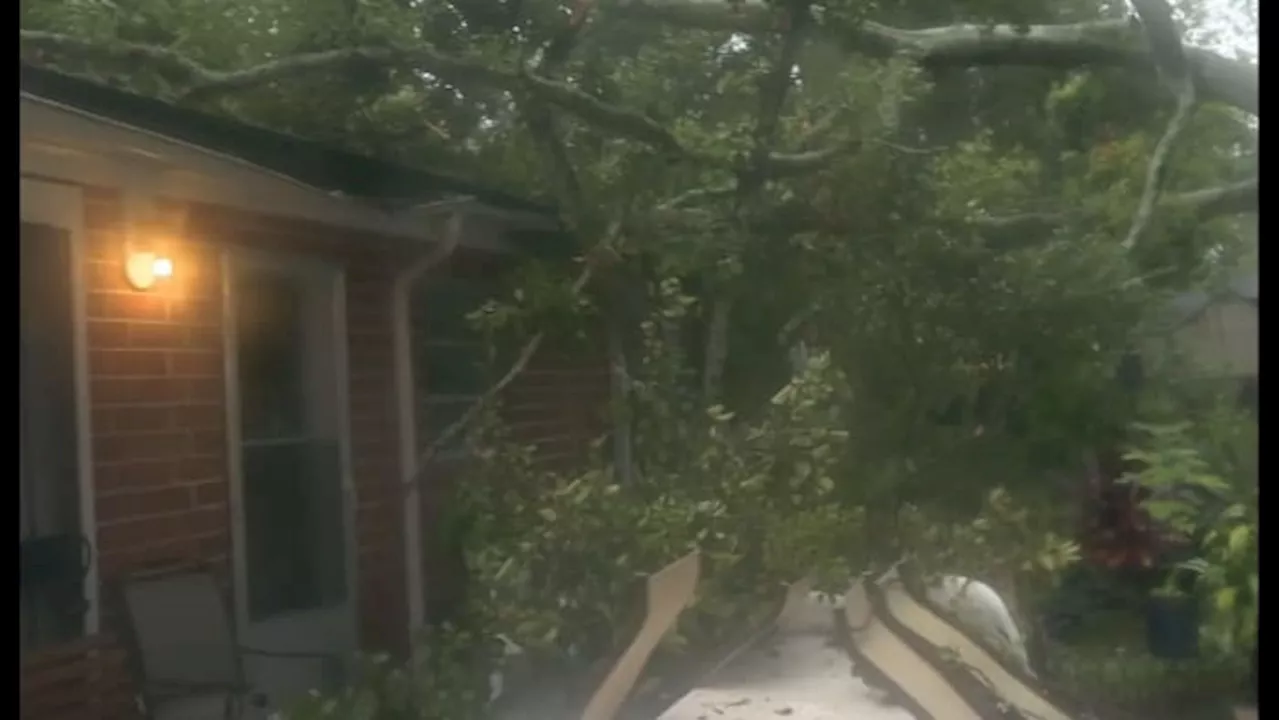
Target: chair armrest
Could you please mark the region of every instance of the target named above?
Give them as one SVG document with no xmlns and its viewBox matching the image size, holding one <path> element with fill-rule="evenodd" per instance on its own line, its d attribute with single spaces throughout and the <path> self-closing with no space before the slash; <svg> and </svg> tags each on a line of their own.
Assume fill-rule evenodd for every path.
<svg viewBox="0 0 1280 720">
<path fill-rule="evenodd" d="M 245 646 L 239 646 L 239 650 L 242 656 L 293 661 L 310 661 L 319 663 L 322 689 L 331 690 L 341 686 L 346 681 L 346 669 L 343 656 L 339 653 L 311 651 L 275 651 Z"/>
<path fill-rule="evenodd" d="M 246 694 L 250 689 L 242 684 L 231 682 L 181 680 L 157 678 L 146 680 L 143 684 L 148 692 L 162 698 L 173 698 L 217 693 L 224 694 Z"/>
<path fill-rule="evenodd" d="M 269 658 L 282 659 L 311 660 L 327 660 L 340 661 L 341 657 L 338 653 L 314 651 L 278 651 L 268 650 L 246 646 L 240 646 L 239 651 L 245 655 Z"/>
</svg>

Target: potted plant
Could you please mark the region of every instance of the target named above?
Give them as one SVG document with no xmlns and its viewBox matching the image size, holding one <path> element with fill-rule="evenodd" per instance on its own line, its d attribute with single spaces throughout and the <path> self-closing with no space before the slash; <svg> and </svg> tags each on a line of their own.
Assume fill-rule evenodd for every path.
<svg viewBox="0 0 1280 720">
<path fill-rule="evenodd" d="M 1170 583 L 1157 588 L 1148 595 L 1145 616 L 1147 649 L 1154 657 L 1170 660 L 1181 660 L 1195 658 L 1199 652 L 1200 608 L 1196 596 L 1185 588 Z"/>
</svg>

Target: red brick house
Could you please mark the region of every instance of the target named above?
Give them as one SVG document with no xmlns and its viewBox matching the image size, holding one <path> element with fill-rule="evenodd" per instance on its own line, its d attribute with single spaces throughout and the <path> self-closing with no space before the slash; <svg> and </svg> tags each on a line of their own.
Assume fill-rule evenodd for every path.
<svg viewBox="0 0 1280 720">
<path fill-rule="evenodd" d="M 39 720 L 127 717 L 132 691 L 110 616 L 101 603 L 103 585 L 141 568 L 178 560 L 207 561 L 224 572 L 244 639 L 279 650 L 405 649 L 410 631 L 423 623 L 432 567 L 422 559 L 431 505 L 405 486 L 419 443 L 478 391 L 463 343 L 414 324 L 461 312 L 444 296 L 559 237 L 545 208 L 436 175 L 397 167 L 41 69 L 21 67 L 21 449 L 21 717 Z M 546 442 L 549 452 L 569 452 L 593 432 L 608 385 L 604 362 L 545 357 L 535 361 L 510 393 L 517 421 L 530 439 Z M 53 578 L 74 584 L 80 604 L 51 604 L 28 565 L 43 556 Z M 451 232 L 461 232 L 449 267 L 415 279 L 414 270 Z"/>
</svg>

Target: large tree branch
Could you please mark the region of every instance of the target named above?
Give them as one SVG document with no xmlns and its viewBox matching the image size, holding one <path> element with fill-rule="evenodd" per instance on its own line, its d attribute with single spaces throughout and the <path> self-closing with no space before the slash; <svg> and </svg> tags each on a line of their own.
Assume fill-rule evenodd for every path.
<svg viewBox="0 0 1280 720">
<path fill-rule="evenodd" d="M 85 58 L 148 63 L 178 90 L 179 99 L 196 101 L 350 63 L 405 64 L 458 85 L 478 85 L 510 92 L 525 92 L 605 132 L 636 140 L 675 157 L 735 169 L 735 159 L 710 156 L 682 144 L 670 131 L 646 115 L 603 101 L 566 84 L 536 75 L 493 68 L 477 62 L 445 54 L 426 44 L 411 48 L 357 47 L 286 57 L 237 71 L 212 70 L 170 49 L 122 42 L 98 43 L 56 33 L 20 29 L 20 43 L 24 53 L 65 55 Z M 1136 28 L 1121 20 L 1031 27 L 961 25 L 911 30 L 897 29 L 871 22 L 853 26 L 815 18 L 813 30 L 853 51 L 880 57 L 902 54 L 932 66 L 970 66 L 1016 64 L 1063 67 L 1094 66 L 1128 66 L 1150 73 L 1151 63 L 1147 48 Z M 622 17 L 697 28 L 754 33 L 774 33 L 790 29 L 785 12 L 757 0 L 729 3 L 718 0 L 627 0 L 611 9 Z M 1184 55 L 1200 100 L 1219 100 L 1256 116 L 1259 108 L 1257 67 L 1196 48 L 1187 48 Z M 818 170 L 858 146 L 858 141 L 847 141 L 828 148 L 798 153 L 769 153 L 766 164 L 771 177 Z"/>
<path fill-rule="evenodd" d="M 1223 216 L 1259 212 L 1259 185 L 1258 178 L 1224 186 L 1193 191 L 1167 197 L 1166 202 L 1173 206 L 1191 209 L 1199 220 L 1204 221 Z"/>
<path fill-rule="evenodd" d="M 1190 122 L 1196 101 L 1195 83 L 1189 72 L 1180 32 L 1173 18 L 1173 11 L 1167 0 L 1132 0 L 1132 4 L 1140 19 L 1147 37 L 1150 54 L 1159 75 L 1175 94 L 1177 102 L 1175 111 L 1149 159 L 1145 187 L 1124 244 L 1126 250 L 1135 247 L 1150 225 L 1157 201 L 1166 179 L 1168 161 L 1177 140 Z"/>
<path fill-rule="evenodd" d="M 750 236 L 750 212 L 770 174 L 770 157 L 774 147 L 787 97 L 794 86 L 793 75 L 796 61 L 804 42 L 810 17 L 810 0 L 791 0 L 786 6 L 788 14 L 788 27 L 772 69 L 761 80 L 758 95 L 759 108 L 756 114 L 751 151 L 745 167 L 738 173 L 735 193 L 734 216 L 744 236 Z M 719 403 L 722 393 L 722 381 L 729 352 L 729 328 L 733 302 L 733 290 L 738 283 L 724 283 L 722 277 L 721 282 L 712 281 L 707 288 L 709 311 L 706 328 L 703 380 L 703 402 L 709 406 Z"/>
<path fill-rule="evenodd" d="M 1255 178 L 1227 185 L 1173 194 L 1167 194 L 1160 198 L 1158 206 L 1176 213 L 1186 213 L 1198 222 L 1204 222 L 1224 216 L 1258 212 L 1259 206 L 1259 180 Z M 1008 249 L 1037 244 L 1059 227 L 1088 219 L 1088 213 L 1030 213 L 1002 216 L 987 216 L 976 219 L 975 224 L 991 235 L 993 248 Z"/>
<path fill-rule="evenodd" d="M 170 49 L 123 42 L 97 43 L 66 35 L 20 29 L 20 41 L 24 52 L 116 61 L 145 61 L 175 87 L 178 102 L 204 102 L 222 95 L 320 71 L 326 71 L 354 63 L 405 64 L 459 86 L 477 85 L 519 94 L 524 93 L 572 115 L 602 131 L 639 142 L 677 158 L 729 167 L 734 160 L 709 154 L 683 145 L 668 129 L 642 113 L 605 102 L 569 85 L 534 74 L 497 69 L 469 60 L 444 54 L 428 45 L 407 49 L 380 47 L 359 47 L 296 55 L 235 71 L 212 70 Z M 833 150 L 802 153 L 770 153 L 765 164 L 786 173 L 824 168 L 837 153 Z"/>
<path fill-rule="evenodd" d="M 1020 27 L 1009 25 L 982 26 L 966 24 L 920 29 L 899 29 L 873 22 L 851 24 L 817 18 L 815 32 L 850 51 L 874 57 L 908 56 L 925 65 L 959 67 L 1022 65 L 1055 67 L 1118 66 L 1149 72 L 1151 63 L 1141 31 L 1123 20 Z M 776 33 L 786 29 L 785 13 L 763 0 L 625 0 L 615 11 L 633 19 L 681 27 L 753 34 Z M 1186 59 L 1201 99 L 1219 101 L 1257 116 L 1258 108 L 1258 66 L 1230 59 L 1203 48 L 1185 48 Z"/>
<path fill-rule="evenodd" d="M 797 56 L 803 44 L 810 17 L 810 6 L 808 0 L 795 0 L 785 5 L 788 9 L 788 29 L 783 38 L 782 47 L 771 71 L 762 79 L 759 94 L 759 110 L 756 115 L 756 125 L 753 134 L 753 145 L 750 158 L 738 181 L 738 197 L 740 206 L 763 185 L 768 175 L 768 159 L 772 150 L 787 96 L 793 85 L 793 73 Z"/>
<path fill-rule="evenodd" d="M 1096 222 L 1099 218 L 1090 211 L 1068 211 L 1064 212 L 1032 212 L 1001 215 L 979 215 L 970 222 L 985 238 L 990 249 L 1000 252 L 1038 245 L 1053 237 L 1058 229 L 1069 225 Z M 1220 217 L 1259 212 L 1258 178 L 1219 186 L 1162 195 L 1156 208 L 1202 223 Z M 689 191 L 657 207 L 644 218 L 648 232 L 673 233 L 698 230 L 720 217 L 719 211 L 698 205 L 732 198 L 735 190 L 731 185 Z M 798 199 L 761 214 L 757 229 L 767 234 L 797 234 L 807 232 L 841 232 L 841 228 L 829 221 L 805 199 Z"/>
<path fill-rule="evenodd" d="M 535 92 L 520 97 L 523 115 L 535 143 L 541 150 L 556 181 L 556 192 L 562 216 L 568 214 L 567 227 L 581 238 L 592 236 L 595 223 L 587 219 L 588 207 L 576 169 L 573 165 L 556 120 L 545 99 L 539 98 Z M 573 47 L 589 14 L 585 9 L 575 15 L 546 47 L 538 64 L 538 73 L 549 78 L 558 76 Z M 580 8 L 588 8 L 590 3 L 583 3 Z"/>
<path fill-rule="evenodd" d="M 1052 239 L 1064 227 L 1096 224 L 1101 219 L 1095 211 L 1065 211 L 1061 212 L 1032 212 L 1001 215 L 990 214 L 973 217 L 968 223 L 985 239 L 986 245 L 991 251 L 1002 252 L 1041 245 Z M 1191 191 L 1163 194 L 1157 207 L 1188 221 L 1203 223 L 1220 217 L 1259 212 L 1259 181 L 1255 178 L 1230 184 Z M 803 198 L 777 206 L 759 216 L 759 231 L 767 234 L 842 233 L 847 228 L 839 222 L 830 220 Z M 715 212 L 689 204 L 697 199 L 691 197 L 689 203 L 671 202 L 657 208 L 646 218 L 658 231 L 677 232 L 702 227 L 717 216 Z M 720 194 L 729 194 L 727 190 L 721 189 Z"/>
<path fill-rule="evenodd" d="M 406 49 L 383 47 L 356 47 L 293 55 L 239 70 L 223 71 L 206 67 L 171 49 L 121 41 L 99 42 L 58 33 L 20 29 L 20 45 L 24 53 L 30 52 L 114 61 L 144 61 L 174 84 L 180 102 L 196 102 L 314 72 L 343 67 L 353 63 L 410 64 L 424 71 L 458 83 L 473 82 L 506 89 L 513 89 L 519 80 L 516 73 L 502 71 L 441 53 L 429 45 Z"/>
</svg>

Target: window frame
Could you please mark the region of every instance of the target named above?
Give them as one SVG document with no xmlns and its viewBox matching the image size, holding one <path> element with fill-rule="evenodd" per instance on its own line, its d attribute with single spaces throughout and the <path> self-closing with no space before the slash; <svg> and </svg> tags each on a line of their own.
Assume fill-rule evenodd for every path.
<svg viewBox="0 0 1280 720">
<path fill-rule="evenodd" d="M 67 237 L 70 265 L 69 285 L 71 289 L 72 333 L 71 343 L 74 384 L 78 498 L 78 528 L 88 545 L 89 558 L 82 582 L 82 591 L 86 609 L 81 619 L 79 637 L 90 637 L 99 633 L 100 619 L 99 568 L 97 546 L 93 475 L 91 415 L 89 397 L 85 278 L 84 193 L 79 186 L 20 176 L 20 223 L 44 225 L 64 231 Z M 28 651 L 37 653 L 59 645 L 42 645 Z"/>
<path fill-rule="evenodd" d="M 482 337 L 460 337 L 447 333 L 438 337 L 432 332 L 430 320 L 419 315 L 424 306 L 429 307 L 433 294 L 455 288 L 462 288 L 469 291 L 479 288 L 482 296 L 489 296 L 502 289 L 502 272 L 500 268 L 486 268 L 472 271 L 424 278 L 409 299 L 409 325 L 414 382 L 413 386 L 416 446 L 425 446 L 436 442 L 441 432 L 451 426 L 452 422 L 440 428 L 433 427 L 426 412 L 434 406 L 463 406 L 464 410 L 482 399 L 495 378 L 489 377 L 475 393 L 461 393 L 450 387 L 437 391 L 426 366 L 431 362 L 427 355 L 440 347 L 453 351 L 475 351 L 478 356 L 489 352 Z M 458 436 L 439 447 L 434 457 L 434 461 L 447 462 L 463 461 L 469 458 L 464 436 Z M 468 313 L 477 308 L 468 308 Z"/>
</svg>

